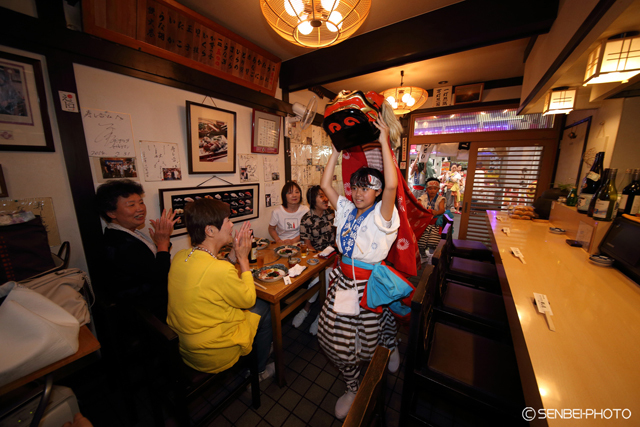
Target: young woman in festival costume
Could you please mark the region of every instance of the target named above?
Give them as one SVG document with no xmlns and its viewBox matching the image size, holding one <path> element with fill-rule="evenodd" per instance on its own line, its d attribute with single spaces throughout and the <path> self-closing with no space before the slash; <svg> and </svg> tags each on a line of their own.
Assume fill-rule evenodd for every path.
<svg viewBox="0 0 640 427">
<path fill-rule="evenodd" d="M 375 281 L 378 287 L 377 291 L 384 291 L 385 283 L 377 283 L 374 278 L 378 273 L 385 274 L 390 270 L 381 263 L 387 256 L 396 239 L 401 222 L 395 205 L 398 179 L 389 140 L 390 126 L 398 136 L 402 129 L 394 115 L 392 107 L 377 94 L 382 110 L 374 108 L 375 120 L 369 122 L 378 130 L 384 174 L 376 169 L 365 167 L 359 169 L 350 177 L 350 188 L 353 202 L 338 194 L 331 184 L 339 153 L 335 146 L 336 139 L 332 138 L 334 149 L 321 180 L 321 187 L 331 203 L 336 208 L 337 245 L 343 257 L 331 276 L 332 284 L 320 315 L 318 334 L 319 342 L 326 355 L 342 373 L 348 390 L 336 403 L 335 416 L 341 420 L 347 415 L 359 386 L 360 363 L 371 359 L 377 344 L 393 350 L 389 365 L 390 371 L 395 372 L 399 366 L 399 356 L 396 337 L 397 325 L 388 305 L 409 295 L 412 289 L 403 282 L 397 286 L 401 291 L 371 308 L 371 298 L 367 299 L 367 288 L 371 296 Z M 354 121 L 348 117 L 344 119 L 345 126 Z"/>
</svg>

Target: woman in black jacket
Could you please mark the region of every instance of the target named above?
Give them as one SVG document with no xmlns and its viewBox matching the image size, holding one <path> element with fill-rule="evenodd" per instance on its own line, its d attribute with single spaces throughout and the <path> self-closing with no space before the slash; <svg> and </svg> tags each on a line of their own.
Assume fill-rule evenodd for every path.
<svg viewBox="0 0 640 427">
<path fill-rule="evenodd" d="M 104 266 L 106 292 L 115 303 L 140 305 L 147 308 L 162 321 L 166 321 L 167 299 L 167 283 L 170 264 L 170 237 L 176 220 L 172 211 L 164 211 L 159 219 L 150 221 L 152 226 L 149 230 L 150 238 L 140 231 L 146 224 L 146 207 L 142 198 L 144 191 L 140 184 L 131 180 L 126 179 L 107 182 L 97 189 L 97 203 L 100 214 L 107 224 L 104 234 L 105 261 Z"/>
</svg>

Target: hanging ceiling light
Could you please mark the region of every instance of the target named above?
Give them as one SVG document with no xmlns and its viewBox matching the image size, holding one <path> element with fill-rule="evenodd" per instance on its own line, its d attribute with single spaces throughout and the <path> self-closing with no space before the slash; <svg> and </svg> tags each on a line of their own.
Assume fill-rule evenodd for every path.
<svg viewBox="0 0 640 427">
<path fill-rule="evenodd" d="M 543 115 L 560 114 L 568 114 L 573 110 L 575 102 L 577 90 L 575 88 L 563 87 L 555 88 L 548 92 L 546 97 L 543 111 Z"/>
<path fill-rule="evenodd" d="M 342 42 L 352 35 L 361 25 L 368 15 L 371 5 L 371 0 L 260 0 L 262 12 L 270 26 L 283 38 L 294 44 L 306 47 L 315 48 L 325 47 Z"/>
<path fill-rule="evenodd" d="M 614 36 L 605 41 L 600 44 L 590 53 L 585 76 L 584 86 L 591 84 L 618 82 L 626 82 L 634 76 L 640 73 L 640 37 L 637 32 L 629 32 Z"/>
<path fill-rule="evenodd" d="M 403 115 L 420 107 L 425 103 L 428 97 L 428 94 L 426 90 L 418 87 L 407 86 L 403 86 L 404 71 L 401 71 L 401 82 L 399 87 L 388 89 L 382 92 L 383 97 L 390 103 L 393 108 L 396 115 Z"/>
</svg>

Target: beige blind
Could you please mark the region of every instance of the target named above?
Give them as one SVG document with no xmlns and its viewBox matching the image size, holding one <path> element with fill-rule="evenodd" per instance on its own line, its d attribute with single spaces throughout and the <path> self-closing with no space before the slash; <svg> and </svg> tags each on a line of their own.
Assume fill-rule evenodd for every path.
<svg viewBox="0 0 640 427">
<path fill-rule="evenodd" d="M 471 194 L 470 213 L 468 222 L 467 239 L 480 241 L 490 246 L 490 231 L 487 226 L 486 219 L 486 210 L 507 210 L 510 205 L 532 205 L 534 200 L 542 161 L 543 146 L 520 146 L 518 147 L 492 147 L 478 148 L 475 174 L 471 186 L 467 182 L 466 187 L 472 189 Z"/>
</svg>

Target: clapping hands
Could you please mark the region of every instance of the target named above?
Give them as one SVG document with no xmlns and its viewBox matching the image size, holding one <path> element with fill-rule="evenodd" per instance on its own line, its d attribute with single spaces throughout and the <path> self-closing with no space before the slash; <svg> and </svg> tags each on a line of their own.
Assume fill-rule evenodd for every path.
<svg viewBox="0 0 640 427">
<path fill-rule="evenodd" d="M 149 220 L 153 228 L 149 228 L 149 234 L 156 245 L 159 251 L 168 251 L 170 244 L 170 237 L 173 231 L 175 223 L 179 220 L 175 218 L 175 213 L 170 208 L 168 212 L 165 208 L 160 218 L 156 220 Z"/>
</svg>

